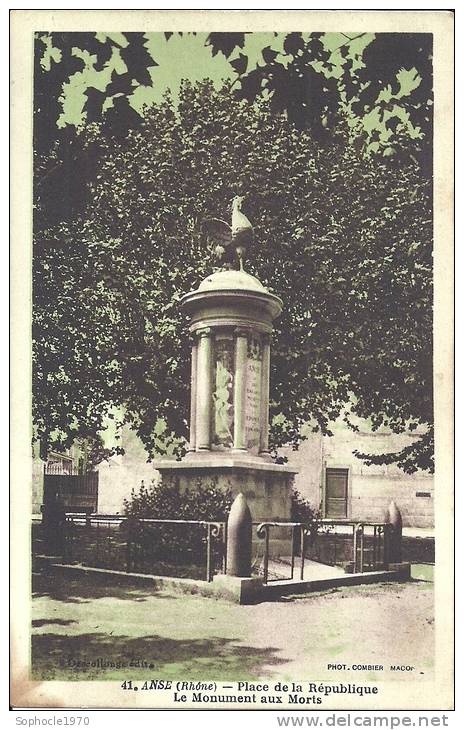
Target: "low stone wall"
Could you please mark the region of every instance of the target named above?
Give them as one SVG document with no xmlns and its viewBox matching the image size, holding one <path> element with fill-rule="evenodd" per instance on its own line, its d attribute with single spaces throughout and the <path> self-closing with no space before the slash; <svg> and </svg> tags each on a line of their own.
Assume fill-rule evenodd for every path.
<svg viewBox="0 0 464 730">
<path fill-rule="evenodd" d="M 406 563 L 395 565 L 392 570 L 386 570 L 367 573 L 360 573 L 325 579 L 297 581 L 283 580 L 264 584 L 260 578 L 241 578 L 224 575 L 218 575 L 210 582 L 160 576 L 144 575 L 62 564 L 49 563 L 42 568 L 51 574 L 60 573 L 74 579 L 78 577 L 86 580 L 97 581 L 99 585 L 105 584 L 140 585 L 154 590 L 177 594 L 190 594 L 226 600 L 241 604 L 251 604 L 269 600 L 275 600 L 282 596 L 319 592 L 337 587 L 358 585 L 389 581 L 405 581 L 410 579 L 410 565 Z"/>
</svg>

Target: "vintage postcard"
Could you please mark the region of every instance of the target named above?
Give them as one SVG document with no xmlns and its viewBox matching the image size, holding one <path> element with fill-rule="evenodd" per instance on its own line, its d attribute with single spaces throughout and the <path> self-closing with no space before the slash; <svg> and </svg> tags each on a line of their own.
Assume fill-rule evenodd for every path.
<svg viewBox="0 0 464 730">
<path fill-rule="evenodd" d="M 292 710 L 453 710 L 453 475 L 452 426 L 453 13 L 448 11 L 15 11 L 11 13 L 12 193 L 12 707 Z"/>
</svg>

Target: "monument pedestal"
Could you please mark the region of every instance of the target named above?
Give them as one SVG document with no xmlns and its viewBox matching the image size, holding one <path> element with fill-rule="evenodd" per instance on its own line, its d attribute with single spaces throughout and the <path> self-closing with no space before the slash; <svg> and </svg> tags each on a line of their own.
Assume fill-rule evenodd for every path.
<svg viewBox="0 0 464 730">
<path fill-rule="evenodd" d="M 182 491 L 194 488 L 195 484 L 207 485 L 211 484 L 224 491 L 230 491 L 233 500 L 240 493 L 244 494 L 251 512 L 253 523 L 272 521 L 291 521 L 291 492 L 295 470 L 283 465 L 279 465 L 258 458 L 254 459 L 211 452 L 210 454 L 187 455 L 182 461 L 159 460 L 155 465 L 164 483 L 168 483 Z M 270 553 L 271 557 L 289 556 L 291 552 L 290 528 L 275 527 L 271 530 L 270 541 Z M 256 523 L 253 527 L 253 557 L 259 557 L 263 551 L 263 541 L 256 536 Z"/>
</svg>

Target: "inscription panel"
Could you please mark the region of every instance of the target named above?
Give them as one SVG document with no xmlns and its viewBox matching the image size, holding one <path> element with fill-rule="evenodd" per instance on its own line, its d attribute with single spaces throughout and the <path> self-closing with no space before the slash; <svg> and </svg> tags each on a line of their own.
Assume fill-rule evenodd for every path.
<svg viewBox="0 0 464 730">
<path fill-rule="evenodd" d="M 246 373 L 245 408 L 245 436 L 246 446 L 248 450 L 259 453 L 260 444 L 261 422 L 260 424 L 261 404 L 262 355 L 261 341 L 251 336 L 248 346 Z"/>
</svg>

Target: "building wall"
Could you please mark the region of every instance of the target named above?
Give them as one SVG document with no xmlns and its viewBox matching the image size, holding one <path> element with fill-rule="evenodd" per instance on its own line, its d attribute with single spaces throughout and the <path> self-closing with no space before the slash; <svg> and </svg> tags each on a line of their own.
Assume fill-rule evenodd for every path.
<svg viewBox="0 0 464 730">
<path fill-rule="evenodd" d="M 323 480 L 323 471 L 322 467 L 323 455 L 323 438 L 320 433 L 310 435 L 310 437 L 302 443 L 296 452 L 289 448 L 279 449 L 279 454 L 285 455 L 288 459 L 288 465 L 294 467 L 298 472 L 295 477 L 294 482 L 294 488 L 317 509 L 320 506 L 322 497 L 321 487 Z"/>
<path fill-rule="evenodd" d="M 318 434 L 311 435 L 296 453 L 288 449 L 282 450 L 289 459 L 289 464 L 295 465 L 299 472 L 295 479 L 295 487 L 315 507 L 324 505 L 325 475 L 326 468 L 348 468 L 348 518 L 369 521 L 383 521 L 386 509 L 392 499 L 396 502 L 402 514 L 404 526 L 434 527 L 434 485 L 433 476 L 420 470 L 410 476 L 394 465 L 367 466 L 353 455 L 354 448 L 365 453 L 382 453 L 400 450 L 414 438 L 408 434 L 397 435 L 387 431 L 372 432 L 365 428 L 356 433 L 350 430 L 342 423 L 337 423 L 332 429 L 334 436 L 325 438 Z M 416 496 L 423 492 L 431 496 Z"/>
<path fill-rule="evenodd" d="M 32 463 L 32 515 L 39 515 L 41 506 L 43 502 L 44 474 L 44 470 L 45 462 L 41 460 L 38 456 L 35 456 Z"/>
<path fill-rule="evenodd" d="M 139 490 L 142 480 L 147 487 L 154 479 L 159 480 L 159 473 L 151 464 L 147 463 L 147 454 L 139 437 L 126 426 L 123 430 L 121 444 L 125 451 L 124 455 L 115 456 L 100 464 L 97 469 L 99 476 L 99 486 L 98 509 L 99 513 L 122 513 L 124 505 L 124 499 L 130 496 L 132 489 Z"/>
</svg>

